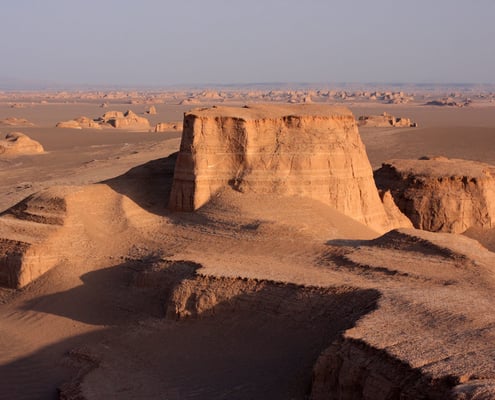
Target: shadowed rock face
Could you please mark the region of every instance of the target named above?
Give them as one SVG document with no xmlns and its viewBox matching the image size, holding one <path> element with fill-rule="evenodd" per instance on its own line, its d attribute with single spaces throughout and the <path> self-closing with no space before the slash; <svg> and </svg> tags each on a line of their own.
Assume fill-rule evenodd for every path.
<svg viewBox="0 0 495 400">
<path fill-rule="evenodd" d="M 375 172 L 375 177 L 378 187 L 383 190 L 390 190 L 395 202 L 402 212 L 408 216 L 416 228 L 432 231 L 462 233 L 471 227 L 490 228 L 495 227 L 495 181 L 493 177 L 495 173 L 495 167 L 490 165 L 472 161 L 445 158 L 441 157 L 431 158 L 426 158 L 418 160 L 392 160 L 384 164 L 380 169 Z"/>
<path fill-rule="evenodd" d="M 203 205 L 222 188 L 229 186 L 241 192 L 270 193 L 281 195 L 296 195 L 318 200 L 355 219 L 379 231 L 390 229 L 391 225 L 378 195 L 364 146 L 360 138 L 354 117 L 347 108 L 309 104 L 305 105 L 253 105 L 242 108 L 220 107 L 197 109 L 185 114 L 182 141 L 177 161 L 169 208 L 180 211 L 194 211 Z"/>
</svg>

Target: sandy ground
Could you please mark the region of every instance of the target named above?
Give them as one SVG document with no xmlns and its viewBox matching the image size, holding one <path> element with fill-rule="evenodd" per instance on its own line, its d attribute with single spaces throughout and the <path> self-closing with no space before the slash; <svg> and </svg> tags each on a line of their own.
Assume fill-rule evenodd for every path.
<svg viewBox="0 0 495 400">
<path fill-rule="evenodd" d="M 103 183 L 82 194 L 73 216 L 84 219 L 84 235 L 74 227 L 67 231 L 66 246 L 74 255 L 21 291 L 0 289 L 0 399 L 58 399 L 57 388 L 70 382 L 89 399 L 122 399 L 145 398 L 197 399 L 238 398 L 302 399 L 306 397 L 311 380 L 311 369 L 320 353 L 345 330 L 354 327 L 365 311 L 376 308 L 379 296 L 374 282 L 385 282 L 391 296 L 384 303 L 388 308 L 404 283 L 392 283 L 378 267 L 370 274 L 334 265 L 339 246 L 356 245 L 379 235 L 320 203 L 295 199 L 278 200 L 264 196 L 244 197 L 228 190 L 196 214 L 169 213 L 165 208 L 174 160 L 166 157 L 178 150 L 180 134 L 54 129 L 56 122 L 80 116 L 96 117 L 107 111 L 96 104 L 59 104 L 38 104 L 15 110 L 0 104 L 0 119 L 11 116 L 24 117 L 36 125 L 32 127 L 0 127 L 0 132 L 21 131 L 42 143 L 48 153 L 0 160 L 0 210 L 6 210 L 30 194 L 55 185 Z M 413 158 L 429 154 L 477 160 L 495 164 L 495 109 L 491 107 L 441 108 L 416 105 L 349 105 L 355 115 L 387 113 L 408 117 L 420 124 L 418 128 L 360 129 L 374 169 L 389 158 Z M 297 310 L 290 298 L 296 290 L 283 295 L 271 288 L 253 304 L 247 299 L 235 314 L 225 309 L 198 319 L 174 320 L 166 317 L 165 290 L 158 285 L 136 283 L 149 266 L 185 262 L 199 263 L 201 274 L 221 277 L 261 279 L 337 291 L 339 300 L 319 315 L 310 305 Z M 159 104 L 151 123 L 179 120 L 184 111 L 192 107 Z M 373 265 L 373 255 L 362 249 L 354 253 L 356 267 L 365 263 L 357 258 L 364 257 Z M 108 109 L 144 111 L 145 105 L 113 105 Z M 290 299 L 278 311 L 273 309 L 273 296 Z M 119 194 L 131 200 L 124 208 Z M 83 374 L 87 373 L 82 389 L 77 385 Z M 352 310 L 342 315 L 343 305 L 350 305 Z"/>
</svg>

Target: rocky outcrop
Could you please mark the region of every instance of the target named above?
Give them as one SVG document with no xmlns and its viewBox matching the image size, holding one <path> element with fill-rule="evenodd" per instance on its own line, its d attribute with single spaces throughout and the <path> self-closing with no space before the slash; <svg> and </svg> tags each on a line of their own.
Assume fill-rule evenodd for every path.
<svg viewBox="0 0 495 400">
<path fill-rule="evenodd" d="M 140 117 L 136 114 L 130 110 L 129 110 L 124 113 L 116 112 L 105 113 L 103 117 L 103 122 L 109 124 L 115 128 L 121 129 L 140 130 L 146 130 L 146 131 L 150 129 L 150 124 L 148 119 L 144 117 Z"/>
<path fill-rule="evenodd" d="M 463 101 L 459 102 L 450 97 L 446 97 L 438 100 L 433 100 L 429 101 L 424 105 L 433 106 L 439 106 L 458 107 L 462 107 L 470 105 L 473 102 L 469 99 L 467 99 Z"/>
<path fill-rule="evenodd" d="M 66 216 L 67 206 L 65 199 L 53 190 L 39 193 L 31 196 L 2 214 L 0 218 L 0 230 L 1 234 L 0 241 L 0 286 L 15 288 L 23 287 L 56 265 L 61 259 L 59 251 L 53 241 L 57 236 Z"/>
<path fill-rule="evenodd" d="M 77 129 L 101 129 L 104 127 L 143 131 L 149 131 L 150 127 L 150 124 L 148 119 L 144 117 L 140 117 L 130 110 L 129 110 L 124 113 L 119 111 L 108 111 L 100 117 L 96 119 L 92 119 L 84 116 L 67 121 L 63 121 L 56 124 L 56 128 Z"/>
<path fill-rule="evenodd" d="M 435 157 L 431 158 L 425 157 L 418 160 L 392 160 L 386 163 L 375 172 L 375 179 L 379 188 L 390 192 L 400 210 L 409 217 L 413 224 L 417 228 L 431 231 L 461 233 L 472 227 L 491 228 L 495 227 L 495 166 L 472 161 Z"/>
<path fill-rule="evenodd" d="M 473 240 L 460 235 L 409 229 L 392 231 L 377 239 L 341 250 L 343 255 L 323 262 L 326 267 L 331 268 L 331 261 L 340 264 L 339 274 L 345 270 L 361 276 L 370 286 L 380 290 L 381 296 L 377 308 L 359 319 L 354 327 L 346 331 L 323 352 L 315 364 L 311 399 L 358 399 L 375 400 L 398 399 L 493 399 L 495 395 L 493 368 L 494 353 L 491 338 L 494 332 L 494 319 L 491 312 L 492 292 L 495 282 L 493 278 L 495 255 Z"/>
<path fill-rule="evenodd" d="M 156 107 L 152 105 L 144 112 L 147 114 L 152 115 L 156 115 L 157 113 Z"/>
<path fill-rule="evenodd" d="M 11 132 L 4 137 L 6 138 L 0 141 L 0 156 L 6 156 L 27 155 L 43 153 L 44 151 L 43 146 L 38 142 L 30 138 L 26 135 L 22 133 L 18 132 Z"/>
<path fill-rule="evenodd" d="M 386 351 L 373 348 L 362 341 L 349 339 L 341 339 L 334 343 L 322 353 L 314 367 L 311 396 L 311 400 L 350 400 L 354 399 L 369 400 L 403 399 L 412 400 L 425 398 L 443 400 L 451 398 L 450 394 L 454 381 L 448 378 L 436 381 L 405 363 L 388 355 Z"/>
<path fill-rule="evenodd" d="M 72 120 L 66 121 L 62 121 L 56 124 L 56 128 L 77 129 L 100 129 L 102 128 L 99 122 L 87 117 L 82 116 Z"/>
<path fill-rule="evenodd" d="M 169 206 L 172 210 L 193 211 L 202 206 L 221 189 L 228 186 L 242 192 L 267 193 L 278 195 L 293 195 L 316 199 L 357 220 L 379 231 L 391 229 L 391 225 L 377 192 L 370 165 L 353 116 L 347 108 L 310 104 L 293 106 L 267 105 L 254 105 L 241 108 L 221 107 L 197 109 L 185 114 L 182 140 L 176 166 Z"/>
<path fill-rule="evenodd" d="M 138 232 L 140 224 L 146 224 L 154 218 L 138 206 L 126 196 L 119 194 L 103 183 L 84 186 L 55 186 L 32 195 L 6 211 L 0 214 L 0 286 L 19 288 L 28 284 L 60 263 L 67 260 L 75 261 L 96 251 L 101 242 L 106 252 L 112 252 L 107 242 L 101 240 L 102 235 L 116 235 L 128 231 Z"/>
<path fill-rule="evenodd" d="M 154 132 L 158 132 L 178 131 L 182 130 L 182 122 L 159 122 L 155 127 Z"/>
<path fill-rule="evenodd" d="M 7 118 L 0 120 L 0 124 L 5 125 L 11 126 L 15 126 L 30 127 L 35 125 L 27 120 L 28 119 L 23 118 L 11 117 L 7 117 Z"/>
<path fill-rule="evenodd" d="M 358 125 L 365 127 L 417 127 L 416 123 L 411 121 L 409 118 L 399 117 L 395 117 L 385 112 L 381 115 L 361 116 L 358 119 Z"/>
</svg>

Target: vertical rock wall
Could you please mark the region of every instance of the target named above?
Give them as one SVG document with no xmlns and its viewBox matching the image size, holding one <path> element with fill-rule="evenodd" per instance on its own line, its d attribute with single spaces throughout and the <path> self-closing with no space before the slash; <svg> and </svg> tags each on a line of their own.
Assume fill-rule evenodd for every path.
<svg viewBox="0 0 495 400">
<path fill-rule="evenodd" d="M 313 104 L 303 105 L 257 105 L 240 108 L 230 107 L 217 107 L 194 110 L 185 114 L 182 140 L 176 166 L 169 207 L 178 211 L 194 211 L 203 205 L 223 187 L 230 186 L 242 192 L 271 193 L 278 195 L 295 195 L 318 200 L 380 232 L 395 227 L 390 221 L 377 192 L 370 164 L 353 115 L 347 108 Z"/>
</svg>

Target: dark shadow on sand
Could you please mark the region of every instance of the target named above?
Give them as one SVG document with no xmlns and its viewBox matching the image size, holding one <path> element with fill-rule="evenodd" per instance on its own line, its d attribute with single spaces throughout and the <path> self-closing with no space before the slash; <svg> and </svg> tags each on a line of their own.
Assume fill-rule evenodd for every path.
<svg viewBox="0 0 495 400">
<path fill-rule="evenodd" d="M 153 160 L 133 168 L 124 174 L 120 176 L 104 181 L 99 182 L 107 185 L 115 191 L 128 197 L 145 210 L 159 216 L 166 216 L 176 225 L 200 227 L 206 225 L 212 226 L 220 223 L 225 225 L 225 222 L 214 221 L 199 210 L 195 212 L 177 212 L 169 210 L 168 206 L 173 180 L 175 165 L 178 153 L 176 152 L 165 158 Z"/>
<path fill-rule="evenodd" d="M 58 315 L 87 323 L 111 327 L 103 331 L 107 345 L 98 347 L 107 368 L 123 368 L 123 373 L 132 378 L 125 398 L 173 398 L 206 399 L 231 398 L 241 399 L 266 398 L 275 399 L 305 399 L 310 391 L 312 368 L 321 352 L 365 315 L 375 309 L 380 295 L 379 291 L 348 288 L 313 288 L 269 282 L 261 290 L 240 294 L 221 302 L 203 315 L 177 320 L 164 317 L 165 306 L 172 290 L 184 280 L 194 278 L 198 264 L 184 262 L 168 264 L 167 268 L 148 274 L 148 267 L 156 261 L 151 260 L 132 260 L 117 266 L 84 274 L 82 286 L 67 291 L 40 297 L 25 305 L 25 309 Z M 60 367 L 59 361 L 67 351 L 74 347 L 98 345 L 103 334 L 82 335 L 45 348 L 33 354 L 0 367 L 1 399 L 14 398 L 55 399 L 56 387 L 71 376 L 75 376 L 74 370 Z M 29 370 L 25 385 L 9 384 L 8 379 Z M 150 329 L 139 322 L 152 319 L 156 321 Z M 140 366 L 154 372 L 150 375 L 139 371 Z M 41 365 L 44 369 L 38 374 L 33 374 Z M 139 329 L 139 335 L 131 334 Z M 144 358 L 147 365 L 140 364 Z"/>
<path fill-rule="evenodd" d="M 131 169 L 123 175 L 101 182 L 108 185 L 117 192 L 128 197 L 141 207 L 147 211 L 160 216 L 168 215 L 169 212 L 167 207 L 173 180 L 176 159 L 178 153 L 176 152 L 165 158 L 156 159 Z"/>
</svg>

